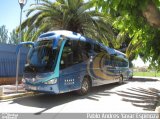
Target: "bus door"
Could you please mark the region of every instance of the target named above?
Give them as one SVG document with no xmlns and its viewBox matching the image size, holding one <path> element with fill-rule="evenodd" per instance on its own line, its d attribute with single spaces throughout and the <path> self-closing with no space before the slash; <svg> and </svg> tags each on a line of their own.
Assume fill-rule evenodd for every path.
<svg viewBox="0 0 160 119">
<path fill-rule="evenodd" d="M 77 41 L 75 40 L 67 40 L 63 48 L 63 51 L 61 56 L 60 65 L 60 83 L 59 81 L 60 91 L 61 93 L 71 91 L 79 88 L 80 87 L 81 77 L 82 69 L 83 71 L 82 59 L 78 50 Z"/>
</svg>

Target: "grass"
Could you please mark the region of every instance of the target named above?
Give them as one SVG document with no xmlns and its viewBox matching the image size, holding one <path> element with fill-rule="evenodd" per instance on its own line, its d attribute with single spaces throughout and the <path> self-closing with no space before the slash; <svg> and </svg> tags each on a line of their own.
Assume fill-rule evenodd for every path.
<svg viewBox="0 0 160 119">
<path fill-rule="evenodd" d="M 155 77 L 160 77 L 160 72 L 154 73 L 156 72 L 133 72 L 133 76 L 142 76 Z"/>
</svg>

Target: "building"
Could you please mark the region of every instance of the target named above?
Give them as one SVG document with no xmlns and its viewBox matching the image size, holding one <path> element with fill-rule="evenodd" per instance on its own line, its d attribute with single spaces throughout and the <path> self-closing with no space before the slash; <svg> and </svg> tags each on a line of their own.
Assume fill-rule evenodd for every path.
<svg viewBox="0 0 160 119">
<path fill-rule="evenodd" d="M 15 83 L 16 71 L 16 63 L 17 59 L 16 50 L 16 45 L 6 44 L 0 44 L 0 85 L 5 84 L 13 84 Z M 19 72 L 19 76 L 22 76 L 25 62 L 26 62 L 26 57 L 29 49 L 25 47 L 22 47 L 21 49 L 20 64 Z"/>
</svg>

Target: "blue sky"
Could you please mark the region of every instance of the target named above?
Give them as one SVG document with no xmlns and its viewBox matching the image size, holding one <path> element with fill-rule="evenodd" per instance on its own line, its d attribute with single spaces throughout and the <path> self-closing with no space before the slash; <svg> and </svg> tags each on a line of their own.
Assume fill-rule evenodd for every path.
<svg viewBox="0 0 160 119">
<path fill-rule="evenodd" d="M 1 0 L 0 7 L 0 26 L 5 25 L 9 32 L 10 32 L 17 27 L 20 23 L 20 7 L 18 1 L 19 0 Z M 35 2 L 35 0 L 27 0 L 27 2 L 23 9 L 23 11 L 29 8 L 30 4 L 36 3 Z M 23 12 L 23 21 L 26 17 L 26 12 Z"/>
</svg>

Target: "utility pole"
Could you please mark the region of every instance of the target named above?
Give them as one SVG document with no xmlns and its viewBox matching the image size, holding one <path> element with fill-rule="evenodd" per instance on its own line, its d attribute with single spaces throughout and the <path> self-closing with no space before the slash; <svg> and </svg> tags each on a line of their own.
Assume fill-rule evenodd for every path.
<svg viewBox="0 0 160 119">
<path fill-rule="evenodd" d="M 27 1 L 28 0 L 18 0 L 20 7 L 21 11 L 20 9 L 20 24 L 19 37 L 19 42 L 18 40 L 19 44 L 22 40 L 22 32 L 21 28 L 22 16 L 22 12 L 23 8 Z M 20 59 L 20 48 L 17 55 L 17 60 L 16 73 L 16 91 L 18 94 L 18 79 L 19 75 L 18 77 L 19 73 L 19 69 Z"/>
</svg>

